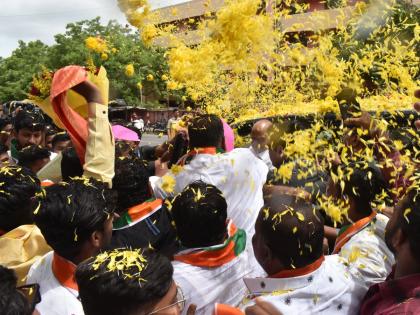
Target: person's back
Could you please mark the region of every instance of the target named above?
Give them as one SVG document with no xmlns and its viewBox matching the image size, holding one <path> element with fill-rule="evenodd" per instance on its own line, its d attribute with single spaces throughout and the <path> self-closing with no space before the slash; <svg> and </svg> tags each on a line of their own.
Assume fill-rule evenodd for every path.
<svg viewBox="0 0 420 315">
<path fill-rule="evenodd" d="M 339 182 L 333 186 L 331 180 L 329 190 L 334 195 L 349 205 L 347 216 L 344 220 L 343 225 L 338 234 L 333 252 L 334 254 L 338 254 L 345 259 L 352 261 L 357 268 L 353 270 L 353 274 L 366 289 L 373 284 L 383 281 L 391 271 L 392 266 L 395 262 L 394 256 L 385 243 L 385 228 L 389 219 L 385 215 L 378 213 L 372 208 L 371 204 L 379 204 L 378 196 L 383 196 L 386 192 L 386 183 L 379 168 L 373 164 L 365 165 L 362 163 L 349 163 L 351 164 L 339 166 L 344 176 L 343 175 L 344 190 L 341 189 Z"/>
<path fill-rule="evenodd" d="M 319 262 L 321 265 L 316 269 L 316 265 L 311 265 L 306 270 L 300 269 L 293 270 L 284 276 L 279 275 L 277 279 L 275 275 L 264 279 L 259 278 L 249 279 L 245 279 L 250 294 L 253 298 L 259 297 L 265 301 L 271 303 L 277 310 L 283 314 L 327 314 L 325 315 L 345 314 L 352 315 L 357 313 L 365 291 L 361 285 L 354 281 L 350 275 L 349 270 L 344 264 L 338 255 L 325 256 L 325 260 Z M 252 302 L 243 306 L 245 308 L 251 306 Z"/>
<path fill-rule="evenodd" d="M 164 198 L 169 195 L 179 193 L 189 184 L 195 181 L 200 180 L 215 186 L 221 190 L 226 199 L 228 206 L 228 215 L 238 227 L 243 229 L 252 236 L 254 229 L 254 222 L 263 203 L 262 188 L 265 182 L 268 171 L 267 166 L 248 149 L 236 149 L 228 153 L 217 154 L 218 149 L 223 146 L 223 126 L 221 120 L 213 115 L 204 115 L 196 118 L 188 128 L 190 152 L 180 160 L 179 165 L 183 166 L 180 172 L 176 174 L 170 172 L 163 178 L 152 184 L 155 196 L 159 198 Z M 165 183 L 169 178 L 173 178 L 175 183 L 172 191 L 165 188 Z"/>
<path fill-rule="evenodd" d="M 211 314 L 214 308 L 214 303 L 222 303 L 232 305 L 239 305 L 247 294 L 247 290 L 243 282 L 243 278 L 256 275 L 253 271 L 254 267 L 251 261 L 249 252 L 245 250 L 237 257 L 232 261 L 220 266 L 214 267 L 209 267 L 195 266 L 192 264 L 176 261 L 173 262 L 174 272 L 174 278 L 177 284 L 182 288 L 184 296 L 188 297 L 190 302 L 197 305 L 196 315 L 201 315 Z"/>
<path fill-rule="evenodd" d="M 253 261 L 246 250 L 246 232 L 237 228 L 232 220 L 228 220 L 226 211 L 227 205 L 221 191 L 214 186 L 199 181 L 190 185 L 173 200 L 171 211 L 182 248 L 174 257 L 174 280 L 181 288 L 189 302 L 197 306 L 197 314 L 210 314 L 216 301 L 238 305 L 242 300 L 246 291 L 242 278 L 254 276 Z"/>
<path fill-rule="evenodd" d="M 262 278 L 246 278 L 244 281 L 249 291 L 250 302 L 243 305 L 243 309 L 254 308 L 258 302 L 255 298 L 270 304 L 281 314 L 356 314 L 365 289 L 351 276 L 351 268 L 338 255 L 324 256 L 323 251 L 323 223 L 321 215 L 309 204 L 300 197 L 287 195 L 273 191 L 270 196 L 266 196 L 264 208 L 260 212 L 255 228 L 256 232 L 252 240 L 255 256 L 262 267 L 269 276 Z M 220 311 L 216 305 L 216 314 L 225 314 Z"/>
<path fill-rule="evenodd" d="M 171 224 L 171 220 L 166 206 L 162 200 L 152 198 L 148 185 L 149 174 L 144 161 L 136 158 L 117 158 L 115 168 L 115 176 L 113 180 L 113 188 L 118 194 L 118 200 L 117 211 L 121 217 L 114 222 L 111 245 L 113 248 L 126 247 L 134 249 L 152 247 L 159 252 L 169 257 L 173 255 L 177 247 L 175 232 Z"/>
</svg>

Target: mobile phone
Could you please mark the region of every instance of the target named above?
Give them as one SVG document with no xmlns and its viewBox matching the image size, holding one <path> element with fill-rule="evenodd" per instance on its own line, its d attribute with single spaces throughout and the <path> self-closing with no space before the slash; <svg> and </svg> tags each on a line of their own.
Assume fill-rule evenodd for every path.
<svg viewBox="0 0 420 315">
<path fill-rule="evenodd" d="M 339 105 L 341 116 L 343 121 L 344 120 L 357 116 L 361 115 L 361 107 L 357 100 L 357 95 L 356 91 L 350 88 L 344 88 L 336 95 L 336 99 Z"/>
</svg>

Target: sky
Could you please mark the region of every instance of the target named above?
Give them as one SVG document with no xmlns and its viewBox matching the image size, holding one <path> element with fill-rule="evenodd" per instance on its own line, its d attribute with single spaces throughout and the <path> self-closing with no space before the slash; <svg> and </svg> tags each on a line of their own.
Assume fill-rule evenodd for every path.
<svg viewBox="0 0 420 315">
<path fill-rule="evenodd" d="M 117 0 L 67 0 L 63 1 L 57 0 L 0 0 L 0 57 L 6 57 L 10 56 L 13 50 L 17 48 L 18 44 L 18 40 L 31 41 L 38 39 L 47 44 L 53 44 L 55 34 L 64 32 L 66 24 L 86 19 L 91 19 L 97 16 L 101 16 L 101 20 L 105 25 L 110 19 L 114 19 L 123 24 L 127 24 L 124 14 L 119 9 L 117 5 Z M 149 0 L 149 3 L 155 8 L 171 5 L 183 2 L 187 0 Z"/>
</svg>

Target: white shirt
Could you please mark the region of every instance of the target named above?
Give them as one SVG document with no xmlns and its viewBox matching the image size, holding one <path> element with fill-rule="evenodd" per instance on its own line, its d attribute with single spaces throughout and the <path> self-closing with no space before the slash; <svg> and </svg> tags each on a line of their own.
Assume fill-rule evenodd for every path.
<svg viewBox="0 0 420 315">
<path fill-rule="evenodd" d="M 142 130 L 144 127 L 144 123 L 143 119 L 141 119 L 133 121 L 134 125 L 134 127 L 140 130 Z"/>
<path fill-rule="evenodd" d="M 252 153 L 258 158 L 262 160 L 267 166 L 269 170 L 271 170 L 275 169 L 275 168 L 272 163 L 269 152 L 269 150 L 267 149 L 261 152 L 256 152 L 253 146 L 250 146 L 249 148 Z"/>
<path fill-rule="evenodd" d="M 366 289 L 356 281 L 338 255 L 325 256 L 325 260 L 318 269 L 306 275 L 290 278 L 257 278 L 244 280 L 250 290 L 251 295 L 260 296 L 263 300 L 272 304 L 284 315 L 324 314 L 328 315 L 347 314 L 352 315 L 358 313 L 361 301 L 366 293 Z M 252 301 L 242 307 L 243 309 L 254 304 Z"/>
<path fill-rule="evenodd" d="M 52 151 L 50 151 L 50 161 L 51 161 L 56 158 L 58 154 Z"/>
<path fill-rule="evenodd" d="M 361 284 L 365 286 L 366 290 L 373 284 L 385 281 L 386 277 L 390 274 L 392 267 L 395 263 L 394 256 L 385 243 L 385 229 L 389 218 L 381 214 L 377 214 L 375 219 L 366 227 L 350 238 L 341 249 L 339 255 L 353 264 L 355 268 L 352 269 L 352 273 Z"/>
<path fill-rule="evenodd" d="M 27 284 L 39 283 L 42 301 L 35 308 L 43 315 L 84 315 L 84 314 L 81 302 L 77 299 L 78 295 L 78 292 L 72 289 L 62 286 L 55 277 L 52 271 L 53 252 L 51 251 L 35 263 L 31 268 L 28 274 Z"/>
<path fill-rule="evenodd" d="M 232 219 L 235 223 L 237 227 L 245 230 L 249 241 L 254 233 L 254 225 L 259 212 L 264 205 L 262 188 L 266 181 L 268 170 L 267 166 L 259 159 L 247 148 L 239 148 L 227 153 L 214 155 L 202 154 L 195 156 L 189 164 L 185 165 L 182 171 L 175 176 L 171 171 L 167 174 L 174 177 L 176 181 L 174 191 L 171 195 L 179 193 L 188 185 L 196 181 L 201 180 L 216 187 L 221 190 L 227 202 L 228 207 L 227 211 L 228 217 Z M 156 198 L 165 199 L 169 194 L 162 189 L 162 179 L 152 179 L 150 181 Z"/>
<path fill-rule="evenodd" d="M 220 267 L 210 268 L 198 267 L 177 261 L 173 261 L 174 273 L 173 277 L 175 282 L 181 289 L 186 299 L 186 305 L 184 309 L 183 315 L 185 315 L 189 305 L 193 304 L 197 305 L 196 315 L 208 315 L 213 313 L 214 305 L 217 302 L 237 306 L 242 302 L 247 290 L 243 280 L 244 277 L 250 277 L 261 276 L 261 274 L 257 274 L 252 270 L 257 269 L 253 265 L 255 260 L 251 260 L 247 251 L 245 250 L 232 261 Z"/>
</svg>

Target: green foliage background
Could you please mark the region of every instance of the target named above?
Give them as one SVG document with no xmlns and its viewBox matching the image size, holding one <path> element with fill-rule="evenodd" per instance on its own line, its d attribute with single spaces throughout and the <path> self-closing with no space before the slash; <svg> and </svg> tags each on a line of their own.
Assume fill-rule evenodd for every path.
<svg viewBox="0 0 420 315">
<path fill-rule="evenodd" d="M 143 94 L 149 101 L 141 105 L 145 107 L 155 107 L 159 106 L 158 100 L 165 100 L 169 97 L 176 101 L 182 99 L 179 92 L 171 92 L 169 96 L 165 82 L 161 79 L 162 75 L 168 73 L 168 67 L 164 55 L 165 51 L 160 48 L 151 48 L 145 47 L 140 38 L 139 34 L 128 27 L 120 25 L 115 21 L 111 21 L 106 25 L 101 25 L 99 16 L 92 20 L 85 20 L 67 25 L 65 34 L 55 34 L 55 44 L 48 46 L 38 40 L 27 43 L 20 41 L 18 47 L 9 58 L 0 58 L 0 103 L 8 101 L 25 99 L 30 89 L 33 76 L 41 71 L 43 66 L 52 71 L 56 70 L 67 65 L 85 65 L 91 56 L 96 66 L 102 65 L 106 68 L 110 82 L 110 99 L 122 98 L 130 105 L 140 106 L 140 92 L 137 85 L 140 81 L 143 86 Z M 85 45 L 85 39 L 90 36 L 99 36 L 108 42 L 109 49 L 116 48 L 116 53 L 109 52 L 107 61 L 102 60 L 100 55 L 89 51 Z M 125 76 L 125 68 L 126 64 L 134 64 L 135 74 L 131 77 Z M 152 74 L 156 78 L 152 81 L 146 80 L 147 74 Z"/>
</svg>

